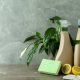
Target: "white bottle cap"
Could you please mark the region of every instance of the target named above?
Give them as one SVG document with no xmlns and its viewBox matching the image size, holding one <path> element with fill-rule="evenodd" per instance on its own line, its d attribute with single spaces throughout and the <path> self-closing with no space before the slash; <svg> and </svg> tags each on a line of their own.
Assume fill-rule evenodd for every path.
<svg viewBox="0 0 80 80">
<path fill-rule="evenodd" d="M 80 25 L 80 19 L 78 19 L 78 25 Z"/>
<path fill-rule="evenodd" d="M 70 22 L 69 22 L 66 20 L 60 20 L 60 22 L 62 26 L 63 27 L 67 27 L 71 25 Z"/>
</svg>

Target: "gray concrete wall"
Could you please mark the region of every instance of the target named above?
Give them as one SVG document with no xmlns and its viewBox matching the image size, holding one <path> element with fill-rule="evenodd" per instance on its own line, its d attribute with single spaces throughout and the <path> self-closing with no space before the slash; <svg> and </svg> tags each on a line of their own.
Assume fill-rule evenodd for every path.
<svg viewBox="0 0 80 80">
<path fill-rule="evenodd" d="M 51 22 L 50 23 L 49 18 L 54 16 L 57 15 L 65 19 L 67 19 L 74 25 L 71 29 L 70 31 L 73 36 L 74 37 L 75 37 L 77 24 L 77 19 L 80 18 L 80 0 L 0 0 L 0 64 L 16 64 L 25 63 L 25 55 L 21 61 L 19 58 L 20 53 L 23 49 L 27 45 L 22 43 L 26 37 L 31 36 L 29 35 L 35 34 L 36 31 L 40 31 L 40 32 L 44 33 L 44 32 L 48 27 L 52 27 L 53 26 Z M 33 63 L 39 63 L 41 61 L 42 55 L 42 54 L 38 56 L 38 53 L 35 58 L 34 56 Z"/>
</svg>

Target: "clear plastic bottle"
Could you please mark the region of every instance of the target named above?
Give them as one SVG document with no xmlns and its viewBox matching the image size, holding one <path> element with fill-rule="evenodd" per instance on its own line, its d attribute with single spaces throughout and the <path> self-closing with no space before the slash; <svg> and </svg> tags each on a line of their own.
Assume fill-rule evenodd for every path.
<svg viewBox="0 0 80 80">
<path fill-rule="evenodd" d="M 73 52 L 72 45 L 71 44 L 69 35 L 68 30 L 68 26 L 70 26 L 70 25 L 67 20 L 62 20 L 60 21 L 61 23 L 62 28 L 61 35 L 60 44 L 58 52 L 55 59 L 58 60 L 62 61 L 63 64 L 68 64 L 73 65 Z"/>
<path fill-rule="evenodd" d="M 74 65 L 76 66 L 80 66 L 80 44 L 76 44 L 74 50 Z M 80 18 L 78 21 L 78 30 L 76 40 L 80 40 Z"/>
</svg>

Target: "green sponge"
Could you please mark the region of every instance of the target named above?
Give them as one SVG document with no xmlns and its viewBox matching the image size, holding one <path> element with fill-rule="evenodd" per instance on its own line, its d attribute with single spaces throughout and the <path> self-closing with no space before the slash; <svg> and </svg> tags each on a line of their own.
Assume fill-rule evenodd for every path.
<svg viewBox="0 0 80 80">
<path fill-rule="evenodd" d="M 39 72 L 48 74 L 57 75 L 58 75 L 59 72 L 61 67 L 61 61 L 53 60 L 51 60 L 43 59 L 38 69 Z"/>
</svg>

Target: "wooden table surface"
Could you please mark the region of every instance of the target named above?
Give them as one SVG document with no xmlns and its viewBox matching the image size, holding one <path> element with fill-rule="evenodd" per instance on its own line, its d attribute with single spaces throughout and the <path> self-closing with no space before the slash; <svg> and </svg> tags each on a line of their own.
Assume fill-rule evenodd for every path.
<svg viewBox="0 0 80 80">
<path fill-rule="evenodd" d="M 63 76 L 56 76 L 50 75 L 42 74 L 37 71 L 38 66 L 32 66 L 28 67 L 25 65 L 0 65 L 0 80 L 63 80 L 62 77 Z"/>
</svg>

